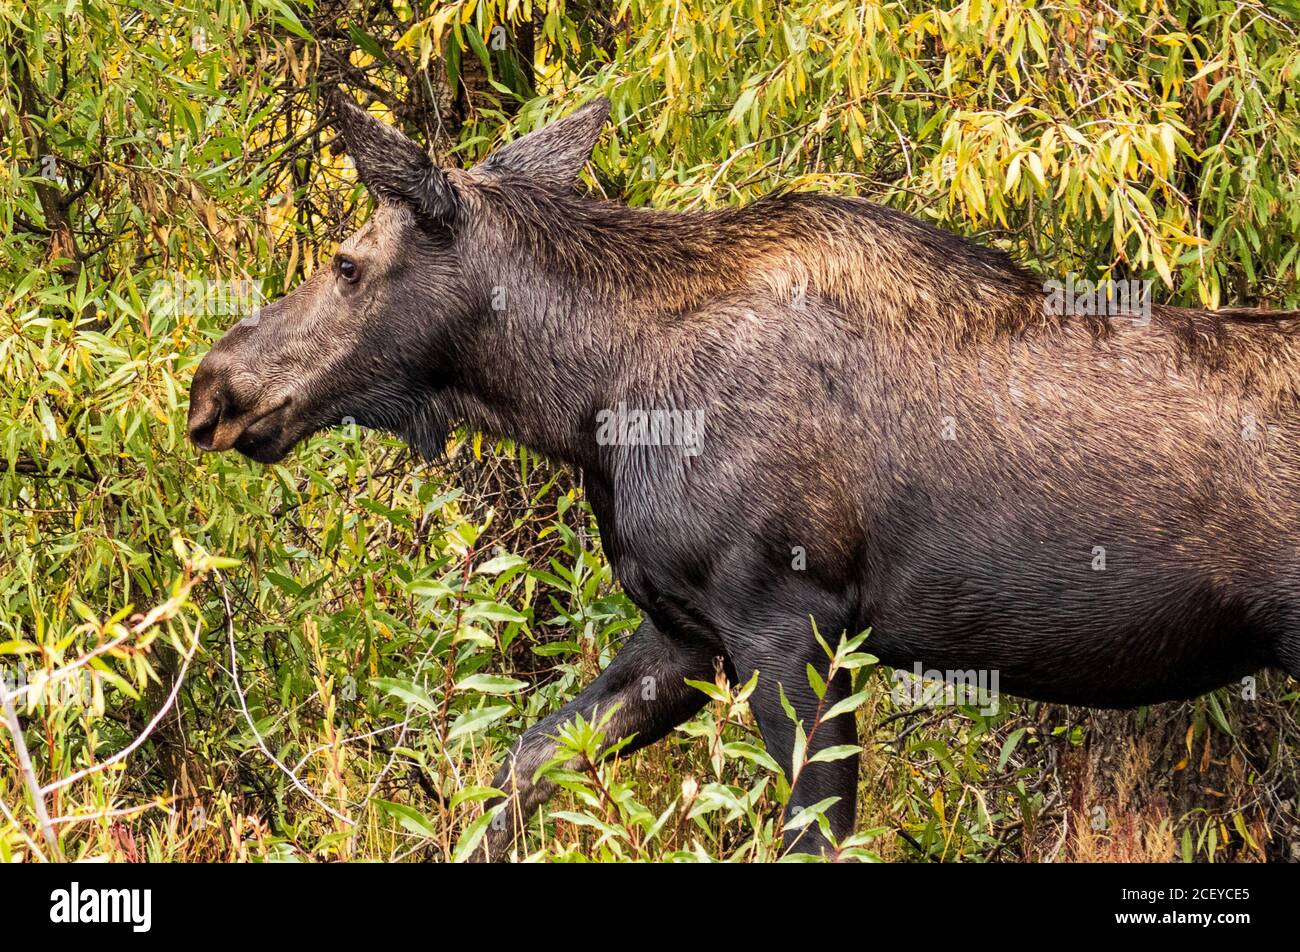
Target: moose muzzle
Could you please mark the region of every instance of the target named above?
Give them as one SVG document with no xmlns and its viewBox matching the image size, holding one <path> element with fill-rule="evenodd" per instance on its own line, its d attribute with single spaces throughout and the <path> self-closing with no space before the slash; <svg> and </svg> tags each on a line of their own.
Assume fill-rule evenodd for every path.
<svg viewBox="0 0 1300 952">
<path fill-rule="evenodd" d="M 261 394 L 251 397 L 241 394 L 232 366 L 225 355 L 214 349 L 201 363 L 191 384 L 188 429 L 189 439 L 202 451 L 220 452 L 233 448 L 258 462 L 276 462 L 286 454 L 284 422 L 285 412 L 292 402 L 292 397 Z"/>
</svg>

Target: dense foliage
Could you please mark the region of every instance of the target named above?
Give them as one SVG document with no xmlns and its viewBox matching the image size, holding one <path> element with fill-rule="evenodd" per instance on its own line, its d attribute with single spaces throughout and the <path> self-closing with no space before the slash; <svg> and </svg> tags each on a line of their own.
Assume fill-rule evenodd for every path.
<svg viewBox="0 0 1300 952">
<path fill-rule="evenodd" d="M 250 0 L 197 3 L 36 0 L 0 6 L 0 297 L 0 661 L 8 689 L 0 740 L 0 858 L 204 859 L 453 858 L 474 843 L 487 782 L 513 736 L 595 675 L 638 619 L 604 562 L 579 482 L 523 450 L 460 434 L 447 465 L 421 465 L 395 440 L 345 429 L 316 437 L 282 464 L 263 468 L 231 456 L 198 459 L 183 437 L 188 378 L 208 344 L 261 297 L 273 298 L 312 272 L 369 207 L 321 119 L 320 90 L 341 84 L 453 162 L 474 162 L 502 138 L 536 127 L 597 90 L 613 99 L 615 123 L 589 168 L 592 187 L 631 203 L 690 209 L 747 201 L 780 185 L 866 195 L 1008 250 L 1045 273 L 1151 279 L 1176 304 L 1300 306 L 1300 28 L 1285 4 L 1221 0 L 794 2 L 759 0 L 460 0 L 452 3 Z M 890 673 L 869 662 L 870 639 L 837 655 L 855 669 L 864 746 L 859 854 L 894 859 L 1290 858 L 1300 836 L 1297 693 L 1280 675 L 1184 704 L 1112 715 L 1005 700 L 1000 709 L 898 706 Z M 595 758 L 600 724 L 577 726 L 566 741 L 589 757 L 536 827 L 527 849 L 546 858 L 774 858 L 785 784 L 758 740 L 741 685 L 702 685 L 714 702 L 668 743 L 625 760 Z"/>
</svg>

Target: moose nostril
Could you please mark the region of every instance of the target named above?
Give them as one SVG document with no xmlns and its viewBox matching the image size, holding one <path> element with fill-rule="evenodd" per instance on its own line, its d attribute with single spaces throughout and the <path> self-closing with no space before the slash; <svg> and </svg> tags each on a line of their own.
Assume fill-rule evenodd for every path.
<svg viewBox="0 0 1300 952">
<path fill-rule="evenodd" d="M 213 450 L 217 430 L 221 423 L 232 415 L 226 375 L 206 358 L 197 371 L 192 385 L 188 427 L 189 438 L 200 449 L 206 451 Z"/>
<path fill-rule="evenodd" d="M 225 409 L 225 401 L 219 392 L 207 400 L 205 405 L 195 408 L 191 415 L 188 428 L 191 441 L 201 449 L 210 450 L 215 432 L 223 417 Z"/>
</svg>

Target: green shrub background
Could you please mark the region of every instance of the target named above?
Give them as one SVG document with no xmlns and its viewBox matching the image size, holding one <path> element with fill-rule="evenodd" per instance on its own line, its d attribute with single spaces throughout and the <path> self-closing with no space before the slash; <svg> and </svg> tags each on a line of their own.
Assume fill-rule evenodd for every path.
<svg viewBox="0 0 1300 952">
<path fill-rule="evenodd" d="M 689 209 L 748 201 L 780 185 L 866 195 L 1010 252 L 1047 274 L 1153 279 L 1158 299 L 1186 305 L 1300 307 L 1300 24 L 1286 3 L 1138 0 L 942 4 L 733 0 L 430 3 L 35 1 L 0 6 L 0 299 L 0 666 L 22 691 L 0 733 L 0 859 L 212 860 L 452 859 L 470 847 L 491 773 L 518 731 L 592 679 L 638 619 L 605 563 L 578 478 L 520 449 L 459 433 L 447 464 L 422 464 L 394 439 L 344 428 L 312 439 L 281 464 L 263 468 L 231 455 L 199 459 L 183 438 L 188 381 L 199 358 L 234 317 L 158 294 L 160 286 L 257 278 L 272 299 L 313 271 L 370 207 L 321 120 L 319 92 L 340 83 L 452 163 L 467 163 L 599 92 L 613 100 L 614 121 L 588 168 L 592 188 L 630 203 Z M 1299 859 L 1296 685 L 1274 674 L 1188 703 L 1108 714 L 1006 700 L 995 716 L 967 707 L 897 709 L 888 672 L 868 664 L 857 671 L 864 741 L 858 849 L 887 860 Z M 658 748 L 564 776 L 565 791 L 534 825 L 525 853 L 547 859 L 770 859 L 778 855 L 782 789 L 743 702 L 743 686 L 719 685 L 707 710 Z M 598 724 L 567 738 L 574 750 L 594 752 Z"/>
</svg>

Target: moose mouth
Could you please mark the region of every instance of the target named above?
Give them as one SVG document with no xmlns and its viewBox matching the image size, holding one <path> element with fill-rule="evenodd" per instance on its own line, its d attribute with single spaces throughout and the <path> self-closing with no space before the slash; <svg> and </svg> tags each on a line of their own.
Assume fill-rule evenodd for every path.
<svg viewBox="0 0 1300 952">
<path fill-rule="evenodd" d="M 274 463 L 284 458 L 299 438 L 286 425 L 288 415 L 286 411 L 292 401 L 288 396 L 264 410 L 238 412 L 231 404 L 228 397 L 219 394 L 214 400 L 198 401 L 192 397 L 189 433 L 191 440 L 203 452 L 217 452 L 232 448 L 246 457 L 260 463 Z"/>
<path fill-rule="evenodd" d="M 291 438 L 284 424 L 285 414 L 282 412 L 288 404 L 288 400 L 251 422 L 236 439 L 232 447 L 242 455 L 256 462 L 267 464 L 275 463 L 285 458 L 297 441 L 296 437 Z"/>
</svg>

